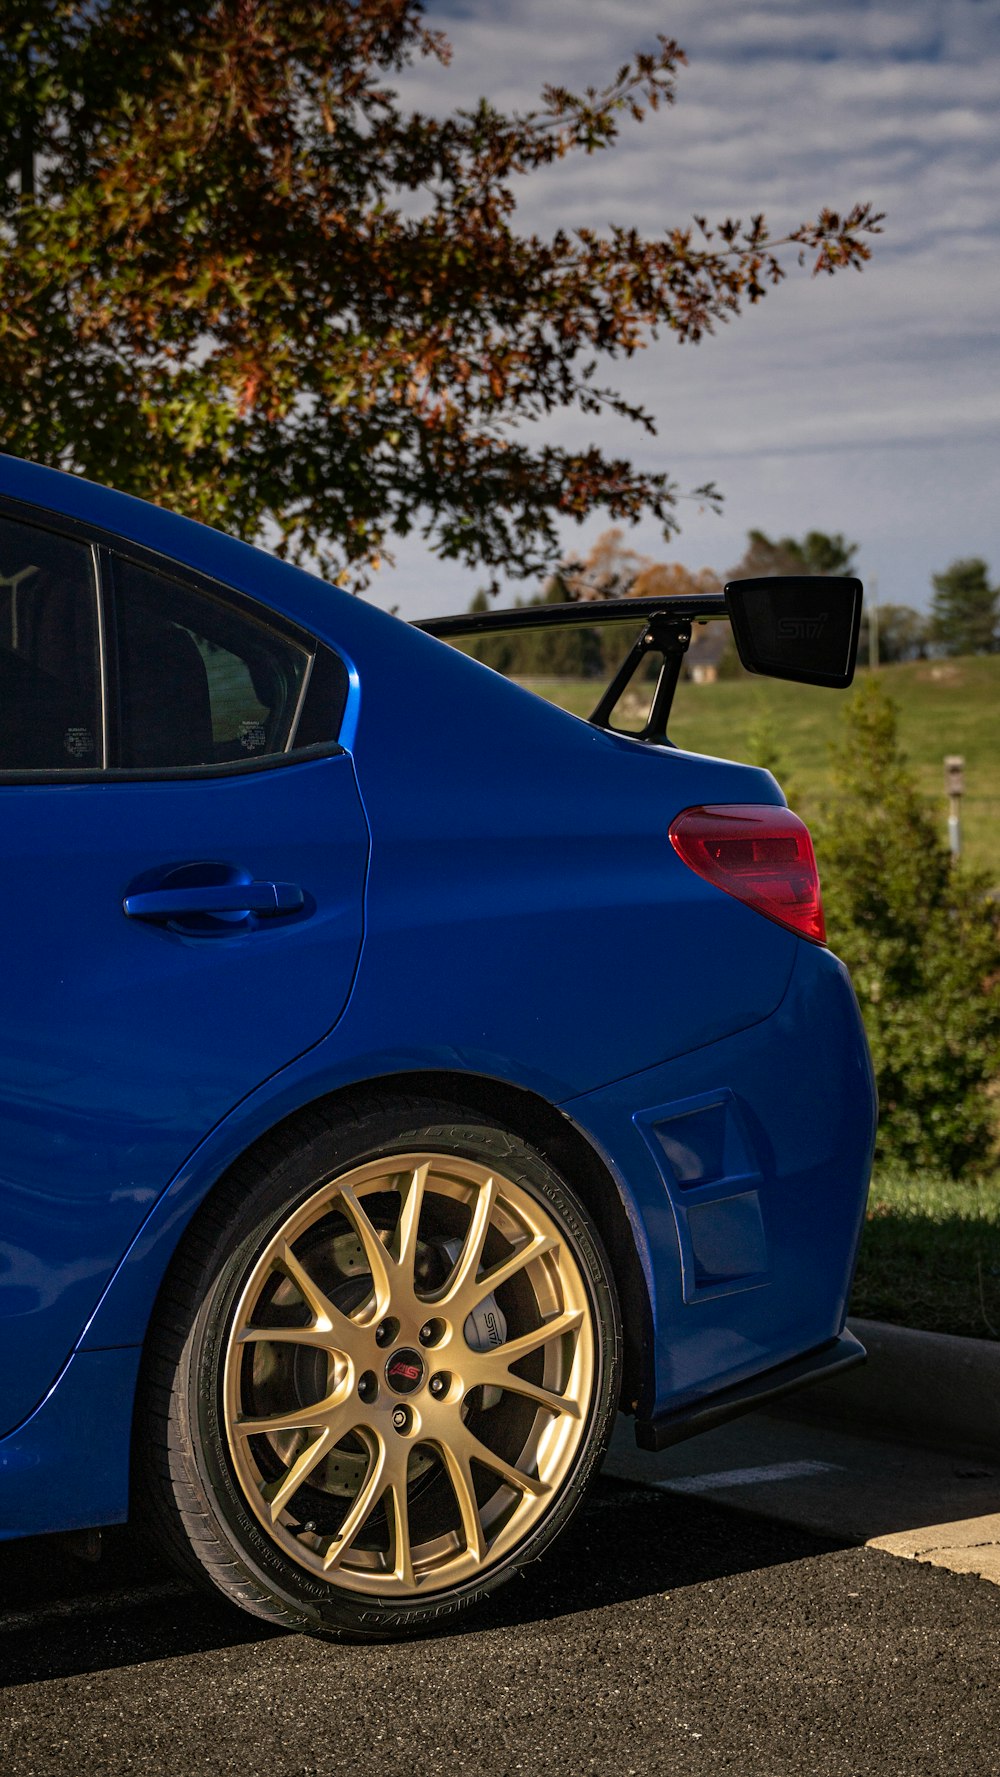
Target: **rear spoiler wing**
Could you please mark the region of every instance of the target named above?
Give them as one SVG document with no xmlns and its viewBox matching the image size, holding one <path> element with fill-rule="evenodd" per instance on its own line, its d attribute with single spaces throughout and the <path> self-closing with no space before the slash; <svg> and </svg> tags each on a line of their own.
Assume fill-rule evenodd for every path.
<svg viewBox="0 0 1000 1777">
<path fill-rule="evenodd" d="M 690 642 L 693 623 L 722 619 L 730 621 L 741 664 L 751 673 L 833 688 L 846 688 L 853 681 L 860 627 L 863 585 L 855 578 L 826 576 L 772 576 L 728 582 L 722 593 L 662 598 L 628 598 L 530 606 L 425 619 L 414 626 L 445 640 L 554 627 L 639 621 L 642 629 L 590 718 L 597 727 L 612 728 L 611 715 L 640 666 L 651 653 L 660 655 L 660 666 L 644 726 L 635 738 L 663 744 L 683 658 Z"/>
</svg>

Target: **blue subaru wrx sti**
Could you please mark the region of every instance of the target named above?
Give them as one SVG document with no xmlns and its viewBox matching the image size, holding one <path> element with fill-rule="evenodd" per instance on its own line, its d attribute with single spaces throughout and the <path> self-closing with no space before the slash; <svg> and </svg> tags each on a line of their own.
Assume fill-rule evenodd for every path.
<svg viewBox="0 0 1000 1777">
<path fill-rule="evenodd" d="M 617 1409 L 635 1416 L 638 1441 L 654 1449 L 864 1355 L 843 1326 L 873 1149 L 875 1092 L 858 1010 L 843 967 L 827 949 L 810 838 L 767 772 L 673 748 L 667 712 L 692 620 L 728 616 L 749 668 L 836 686 L 851 679 L 860 605 L 857 581 L 738 582 L 717 599 L 633 603 L 637 642 L 589 723 L 550 706 L 441 639 L 469 626 L 580 620 L 579 606 L 408 625 L 242 543 L 81 480 L 6 459 L 0 460 L 0 791 L 5 941 L 0 986 L 0 1530 L 6 1538 L 141 1519 L 182 1562 L 258 1615 L 299 1628 L 372 1636 L 411 1632 L 472 1603 L 540 1553 L 566 1522 L 602 1457 Z M 636 734 L 614 724 L 627 683 L 649 685 L 649 711 Z M 621 604 L 585 607 L 588 622 L 623 617 Z"/>
</svg>

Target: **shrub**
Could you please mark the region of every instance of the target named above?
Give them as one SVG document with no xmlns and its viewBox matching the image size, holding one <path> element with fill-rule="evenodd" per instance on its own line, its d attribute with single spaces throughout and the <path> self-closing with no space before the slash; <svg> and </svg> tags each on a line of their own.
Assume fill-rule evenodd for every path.
<svg viewBox="0 0 1000 1777">
<path fill-rule="evenodd" d="M 874 677 L 862 683 L 847 708 L 843 738 L 833 753 L 833 794 L 817 826 L 816 837 L 831 945 L 849 966 L 865 1020 L 878 1082 L 881 1111 L 879 1156 L 955 1175 L 988 1159 L 995 1139 L 990 1088 L 1000 1057 L 1000 932 L 985 880 L 954 864 L 917 790 L 898 741 L 897 708 Z"/>
</svg>

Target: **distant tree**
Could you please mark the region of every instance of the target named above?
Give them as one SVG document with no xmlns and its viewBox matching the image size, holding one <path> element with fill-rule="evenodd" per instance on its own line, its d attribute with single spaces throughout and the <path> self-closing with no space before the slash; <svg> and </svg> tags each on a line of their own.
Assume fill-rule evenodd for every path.
<svg viewBox="0 0 1000 1777">
<path fill-rule="evenodd" d="M 879 1154 L 956 1175 L 987 1160 L 994 1144 L 995 1109 L 990 1096 L 1000 1060 L 1000 936 L 996 906 L 987 897 L 985 880 L 952 863 L 938 827 L 918 792 L 899 743 L 897 709 L 876 677 L 862 682 L 847 707 L 843 736 L 833 758 L 834 796 L 814 829 L 831 945 L 850 967 L 871 1044 L 881 1107 Z"/>
<path fill-rule="evenodd" d="M 456 644 L 461 651 L 504 674 L 515 673 L 519 657 L 519 637 L 514 632 L 507 634 L 476 636 L 461 640 Z M 491 601 L 485 590 L 480 589 L 474 596 L 469 606 L 470 613 L 481 614 L 491 608 Z"/>
<path fill-rule="evenodd" d="M 1000 643 L 1000 586 L 990 586 L 987 564 L 983 558 L 974 557 L 955 560 L 945 572 L 933 576 L 932 631 L 934 638 L 948 655 L 955 655 L 994 652 Z"/>
<path fill-rule="evenodd" d="M 560 627 L 525 634 L 524 639 L 529 662 L 523 670 L 545 676 L 597 678 L 605 671 L 604 647 L 600 627 Z M 540 600 L 532 602 L 557 604 L 567 602 L 567 589 L 557 573 L 550 578 Z"/>
<path fill-rule="evenodd" d="M 855 571 L 855 559 L 859 545 L 847 541 L 841 533 L 827 534 L 817 531 L 809 531 L 799 545 L 792 544 L 793 554 L 797 551 L 803 566 L 801 571 L 819 575 L 852 575 Z"/>
<path fill-rule="evenodd" d="M 825 273 L 864 264 L 880 219 L 866 204 L 773 233 L 762 215 L 640 233 L 631 222 L 535 235 L 515 226 L 518 193 L 532 173 L 613 147 L 623 120 L 637 121 L 671 100 L 684 53 L 666 37 L 581 95 L 552 84 L 530 111 L 504 111 L 488 100 L 448 113 L 446 88 L 424 111 L 410 110 L 392 81 L 421 57 L 448 63 L 448 42 L 426 26 L 421 0 L 156 0 L 0 0 L 0 448 L 76 471 L 253 538 L 270 530 L 280 552 L 363 583 L 389 538 L 419 528 L 439 554 L 490 571 L 535 578 L 559 558 L 564 522 L 598 512 L 628 523 L 645 514 L 675 530 L 678 489 L 668 476 L 580 442 L 532 442 L 518 425 L 569 409 L 587 423 L 606 412 L 655 431 L 650 412 L 600 380 L 599 371 L 659 337 L 694 343 L 759 300 L 799 262 Z"/>
<path fill-rule="evenodd" d="M 606 669 L 603 633 L 599 628 L 572 625 L 475 637 L 462 644 L 464 651 L 500 672 L 515 678 L 542 676 L 593 678 L 601 676 Z M 567 602 L 567 590 L 557 572 L 549 580 L 541 593 L 530 599 L 515 601 L 515 609 Z M 469 606 L 471 612 L 481 612 L 490 608 L 491 602 L 485 591 L 479 590 Z"/>
<path fill-rule="evenodd" d="M 621 527 L 612 527 L 600 533 L 591 548 L 582 556 L 573 551 L 567 554 L 557 568 L 554 576 L 567 600 L 589 600 L 627 597 L 632 594 L 639 576 L 655 567 L 652 558 L 639 553 L 628 544 Z"/>
<path fill-rule="evenodd" d="M 722 581 L 714 570 L 707 568 L 692 570 L 679 563 L 653 563 L 638 574 L 631 588 L 631 596 L 646 598 L 689 596 L 720 593 L 722 589 Z"/>
<path fill-rule="evenodd" d="M 931 637 L 931 630 L 928 618 L 909 606 L 889 603 L 878 607 L 878 657 L 881 664 L 893 664 L 924 657 Z M 867 663 L 869 656 L 869 636 L 870 614 L 866 608 L 862 614 L 858 658 L 863 663 Z"/>
<path fill-rule="evenodd" d="M 775 542 L 762 531 L 754 529 L 747 533 L 747 544 L 741 559 L 727 572 L 726 579 L 750 578 L 779 574 L 784 575 L 802 573 L 801 559 L 793 550 L 791 538 Z"/>
<path fill-rule="evenodd" d="M 721 591 L 722 581 L 711 568 L 693 570 L 678 562 L 659 562 L 634 550 L 627 542 L 621 527 L 612 527 L 600 534 L 586 555 L 568 554 L 559 566 L 553 578 L 562 588 L 562 596 L 568 600 L 578 599 L 687 596 Z"/>
<path fill-rule="evenodd" d="M 747 547 L 741 560 L 727 575 L 727 579 L 748 578 L 771 575 L 839 575 L 852 574 L 858 545 L 847 541 L 841 533 L 829 535 L 815 530 L 808 532 L 801 542 L 789 536 L 776 541 L 757 529 L 748 532 Z"/>
</svg>

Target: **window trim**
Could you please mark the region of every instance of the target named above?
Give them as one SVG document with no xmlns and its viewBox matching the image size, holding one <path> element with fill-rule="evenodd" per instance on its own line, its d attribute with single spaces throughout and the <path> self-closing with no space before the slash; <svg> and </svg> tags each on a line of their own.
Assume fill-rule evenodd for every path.
<svg viewBox="0 0 1000 1777">
<path fill-rule="evenodd" d="M 316 641 L 308 657 L 301 685 L 289 729 L 284 751 L 287 754 L 292 752 L 306 701 L 315 663 L 322 643 Z"/>
<path fill-rule="evenodd" d="M 103 580 L 100 547 L 92 542 L 90 548 L 92 582 L 95 605 L 95 616 L 98 658 L 98 701 L 100 728 L 100 749 L 98 771 L 107 771 L 109 763 L 109 693 L 107 617 L 105 600 L 103 594 Z"/>
<path fill-rule="evenodd" d="M 89 768 L 0 769 L 0 786 L 51 786 L 225 778 L 285 767 L 345 753 L 346 749 L 338 739 L 292 751 L 318 649 L 330 646 L 299 624 L 237 588 L 152 549 L 97 526 L 0 493 L 0 517 L 87 545 L 90 554 L 98 654 L 98 704 L 101 727 L 101 765 Z M 307 654 L 306 668 L 284 751 L 253 759 L 172 767 L 123 768 L 109 765 L 112 674 L 116 672 L 113 557 L 179 584 L 188 590 L 228 606 L 266 630 L 275 632 Z"/>
<path fill-rule="evenodd" d="M 0 789 L 10 786 L 58 787 L 64 785 L 129 783 L 171 781 L 195 779 L 211 780 L 288 768 L 346 754 L 347 750 L 340 742 L 321 742 L 291 753 L 269 754 L 258 760 L 240 760 L 200 765 L 132 768 L 110 767 L 106 769 L 0 769 Z"/>
</svg>

